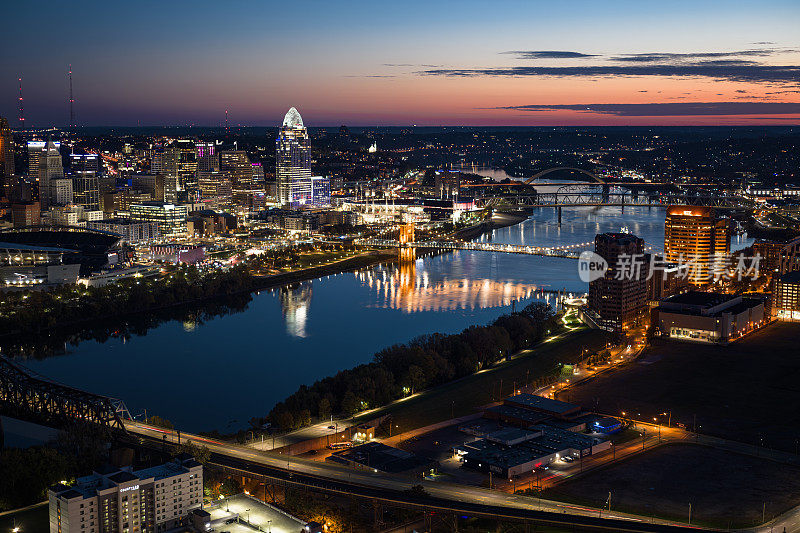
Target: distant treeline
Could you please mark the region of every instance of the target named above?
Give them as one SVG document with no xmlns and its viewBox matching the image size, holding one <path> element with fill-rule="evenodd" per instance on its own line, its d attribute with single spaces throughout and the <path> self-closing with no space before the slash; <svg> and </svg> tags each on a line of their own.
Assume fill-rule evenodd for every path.
<svg viewBox="0 0 800 533">
<path fill-rule="evenodd" d="M 256 289 L 262 282 L 255 278 L 241 265 L 226 271 L 214 271 L 202 274 L 194 267 L 182 266 L 163 276 L 128 279 L 101 287 L 85 287 L 81 285 L 65 285 L 49 290 L 14 292 L 4 291 L 0 303 L 0 335 L 19 334 L 35 334 L 43 330 L 141 312 L 156 310 L 203 299 L 231 295 Z"/>
<path fill-rule="evenodd" d="M 392 346 L 375 354 L 373 361 L 320 380 L 310 386 L 301 386 L 299 390 L 273 408 L 267 417 L 271 423 L 285 429 L 293 429 L 310 423 L 313 417 L 324 419 L 335 413 L 350 415 L 364 409 L 382 406 L 409 394 L 472 374 L 501 360 L 513 353 L 536 344 L 550 331 L 560 326 L 553 309 L 544 303 L 534 302 L 519 312 L 501 316 L 489 325 L 470 327 L 457 334 L 433 334 L 420 336 L 406 344 Z"/>
</svg>

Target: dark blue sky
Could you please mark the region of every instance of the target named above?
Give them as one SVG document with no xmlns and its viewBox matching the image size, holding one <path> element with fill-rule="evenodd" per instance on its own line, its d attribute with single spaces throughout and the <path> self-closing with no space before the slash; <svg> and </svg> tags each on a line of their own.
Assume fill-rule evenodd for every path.
<svg viewBox="0 0 800 533">
<path fill-rule="evenodd" d="M 465 1 L 345 2 L 318 1 L 262 2 L 196 0 L 192 2 L 16 2 L 3 7 L 4 26 L 0 70 L 0 115 L 16 119 L 17 76 L 23 75 L 26 121 L 30 126 L 63 125 L 68 119 L 66 71 L 73 63 L 76 117 L 81 125 L 220 124 L 227 108 L 233 123 L 268 125 L 278 123 L 288 107 L 297 105 L 309 125 L 440 124 L 505 124 L 738 123 L 796 121 L 798 114 L 776 114 L 777 106 L 758 106 L 763 102 L 798 102 L 797 83 L 800 1 L 728 2 Z M 580 111 L 581 105 L 682 103 L 723 102 L 730 115 L 688 116 L 685 111 L 703 108 L 670 106 L 652 116 Z"/>
</svg>

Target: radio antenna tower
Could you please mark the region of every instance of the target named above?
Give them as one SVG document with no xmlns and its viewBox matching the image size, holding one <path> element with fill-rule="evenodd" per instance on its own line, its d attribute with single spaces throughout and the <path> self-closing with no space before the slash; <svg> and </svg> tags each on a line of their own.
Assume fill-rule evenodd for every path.
<svg viewBox="0 0 800 533">
<path fill-rule="evenodd" d="M 72 80 L 72 74 L 71 63 L 69 66 L 69 91 L 70 119 L 69 126 L 72 130 L 76 129 L 76 125 L 74 109 L 73 87 Z"/>
<path fill-rule="evenodd" d="M 226 108 L 225 113 L 225 128 L 226 134 L 229 130 L 228 123 L 228 111 Z"/>
<path fill-rule="evenodd" d="M 18 110 L 18 116 L 19 126 L 21 131 L 25 131 L 24 113 L 23 106 L 23 96 L 22 81 L 22 77 L 18 78 L 19 87 Z"/>
</svg>

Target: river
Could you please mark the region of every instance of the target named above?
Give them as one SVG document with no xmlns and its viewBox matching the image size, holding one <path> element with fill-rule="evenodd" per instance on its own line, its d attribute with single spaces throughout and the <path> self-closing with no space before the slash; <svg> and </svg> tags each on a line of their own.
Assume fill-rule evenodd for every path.
<svg viewBox="0 0 800 533">
<path fill-rule="evenodd" d="M 513 301 L 522 306 L 535 299 L 554 299 L 541 289 L 583 292 L 587 286 L 577 278 L 577 261 L 567 259 L 472 251 L 461 251 L 420 259 L 399 265 L 382 265 L 302 283 L 294 287 L 260 292 L 242 311 L 196 324 L 190 319 L 166 321 L 144 334 L 126 339 L 88 340 L 65 347 L 64 353 L 43 359 L 19 360 L 23 365 L 49 378 L 82 389 L 124 400 L 132 414 L 160 415 L 186 431 L 220 430 L 232 431 L 246 426 L 250 417 L 266 415 L 275 404 L 304 384 L 367 361 L 381 348 L 430 332 L 455 332 L 473 324 L 483 324 L 510 310 Z M 620 230 L 623 225 L 659 251 L 663 246 L 663 208 L 631 207 L 624 208 L 564 208 L 560 228 L 555 209 L 539 209 L 524 223 L 494 231 L 479 240 L 542 246 L 564 245 L 591 242 L 597 233 Z M 746 245 L 751 241 L 734 237 L 734 248 Z"/>
</svg>

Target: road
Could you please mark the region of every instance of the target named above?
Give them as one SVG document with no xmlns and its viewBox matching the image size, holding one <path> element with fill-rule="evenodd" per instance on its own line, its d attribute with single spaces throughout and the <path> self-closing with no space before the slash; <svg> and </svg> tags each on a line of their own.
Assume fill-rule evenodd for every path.
<svg viewBox="0 0 800 533">
<path fill-rule="evenodd" d="M 661 520 L 547 500 L 542 500 L 483 488 L 432 481 L 420 481 L 378 472 L 357 471 L 338 465 L 323 463 L 286 455 L 276 455 L 191 434 L 181 433 L 181 442 L 189 441 L 207 447 L 212 453 L 212 462 L 260 475 L 284 475 L 296 482 L 342 492 L 360 493 L 367 497 L 408 503 L 410 496 L 403 493 L 415 485 L 422 485 L 428 496 L 418 505 L 462 512 L 484 513 L 511 518 L 535 518 L 556 523 L 582 523 L 597 522 L 617 531 L 680 531 L 688 528 L 700 529 L 673 521 Z M 156 441 L 177 442 L 177 436 L 171 431 L 135 422 L 126 422 L 126 429 L 131 433 Z"/>
</svg>

